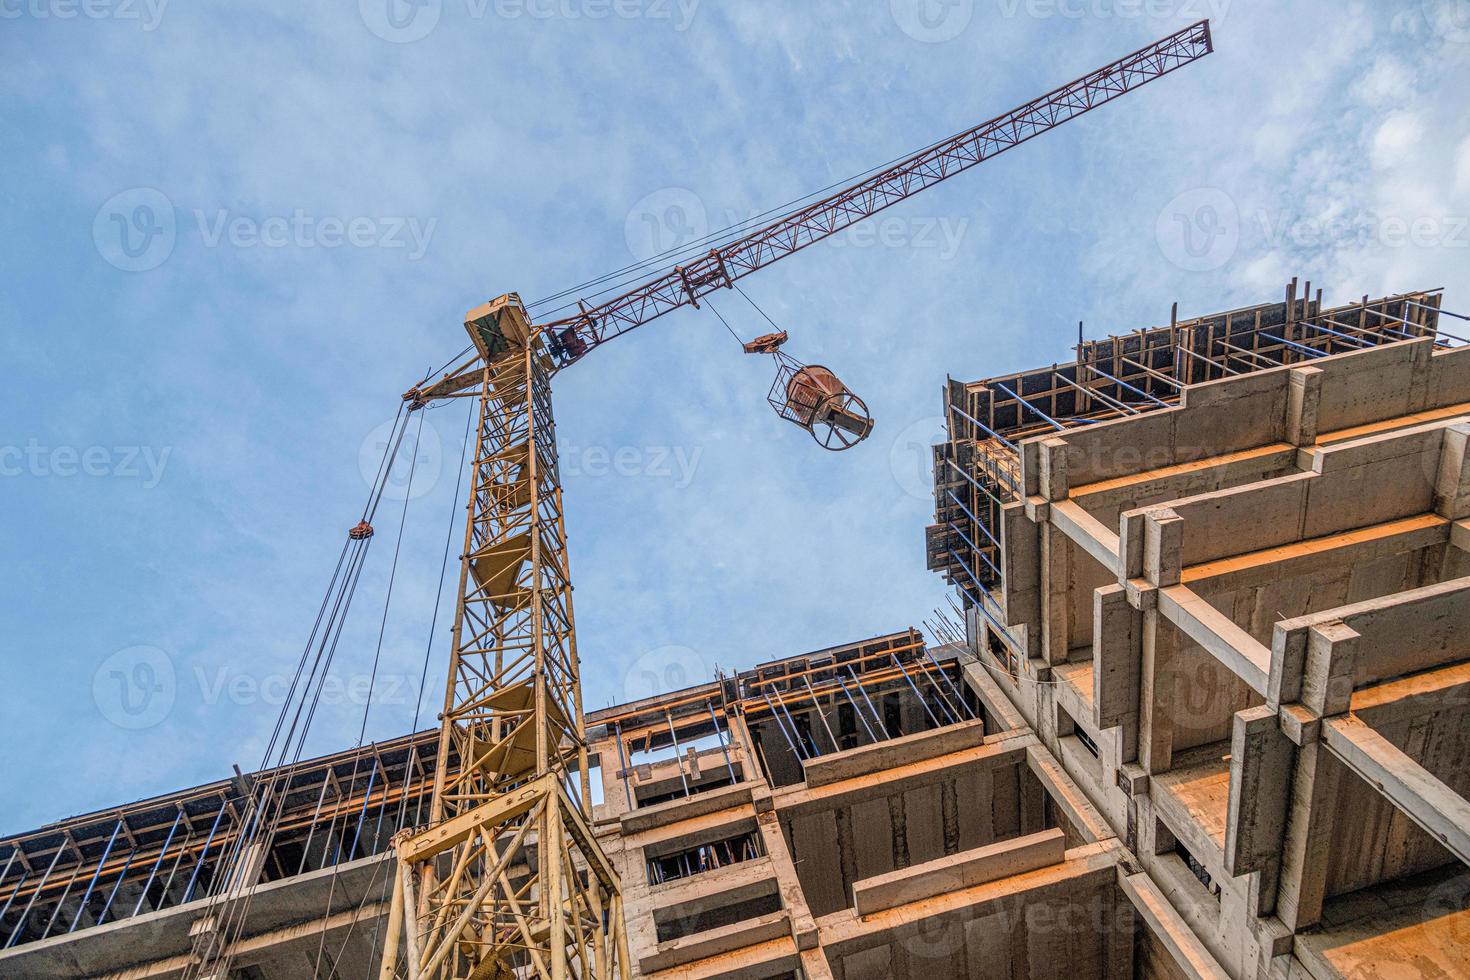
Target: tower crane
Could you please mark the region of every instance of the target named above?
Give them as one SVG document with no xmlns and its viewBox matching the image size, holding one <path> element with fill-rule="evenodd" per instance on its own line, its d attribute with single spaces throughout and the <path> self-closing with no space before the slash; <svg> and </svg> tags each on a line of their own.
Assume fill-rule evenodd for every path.
<svg viewBox="0 0 1470 980">
<path fill-rule="evenodd" d="M 1212 52 L 1210 25 L 1203 20 L 994 118 L 872 173 L 840 191 L 738 236 L 615 297 L 560 319 L 534 324 L 515 292 L 472 309 L 463 321 L 474 350 L 463 363 L 405 393 L 410 410 L 450 396 L 479 399 L 470 493 L 429 824 L 394 837 L 397 867 L 381 977 L 489 980 L 629 977 L 630 966 L 619 878 L 592 831 L 588 759 L 553 413 L 552 378 L 610 340 L 702 298 L 923 190 Z M 814 433 L 827 448 L 846 448 L 872 429 L 865 406 L 824 367 L 804 365 L 780 351 L 783 333 L 747 344 L 747 351 L 775 355 L 779 371 L 769 399 L 780 415 Z"/>
</svg>

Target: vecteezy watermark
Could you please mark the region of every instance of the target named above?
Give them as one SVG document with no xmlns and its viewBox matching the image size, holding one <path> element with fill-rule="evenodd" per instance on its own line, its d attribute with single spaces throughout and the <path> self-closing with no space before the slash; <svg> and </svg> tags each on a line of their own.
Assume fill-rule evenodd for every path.
<svg viewBox="0 0 1470 980">
<path fill-rule="evenodd" d="M 890 470 L 896 482 L 908 495 L 917 499 L 931 499 L 934 491 L 933 484 L 934 446 L 945 441 L 948 434 L 944 417 L 936 415 L 917 420 L 904 427 L 895 437 L 889 452 Z"/>
<path fill-rule="evenodd" d="M 196 690 L 187 692 L 188 698 L 197 695 L 201 704 L 211 707 L 224 703 L 240 706 L 260 704 L 280 706 L 293 696 L 293 677 L 283 673 L 258 675 L 229 666 L 208 669 L 196 665 L 190 675 Z M 348 705 L 361 707 L 370 703 L 376 706 L 398 706 L 416 703 L 415 680 L 407 675 L 356 673 L 345 676 L 329 672 L 311 687 L 312 700 L 328 706 Z M 300 695 L 299 686 L 294 696 Z"/>
<path fill-rule="evenodd" d="M 15 20 L 26 18 L 40 20 L 73 20 L 79 18 L 97 21 L 110 20 L 125 22 L 138 22 L 144 31 L 154 31 L 161 21 L 169 0 L 0 0 L 0 19 Z"/>
<path fill-rule="evenodd" d="M 707 679 L 711 673 L 702 656 L 690 647 L 668 644 L 643 653 L 630 664 L 624 675 L 624 690 L 625 704 L 679 690 Z"/>
<path fill-rule="evenodd" d="M 894 21 L 905 34 L 918 41 L 925 43 L 938 43 L 954 39 L 964 32 L 974 16 L 975 0 L 889 0 L 890 13 Z"/>
<path fill-rule="evenodd" d="M 625 238 L 631 255 L 640 262 L 671 252 L 684 250 L 708 239 L 712 224 L 712 210 L 700 196 L 686 188 L 669 186 L 647 194 L 631 207 L 625 220 Z M 970 217 L 883 214 L 848 226 L 825 240 L 826 246 L 834 248 L 905 248 L 936 251 L 943 261 L 957 256 L 971 223 Z M 713 218 L 722 227 L 758 227 L 768 216 L 763 212 L 726 209 Z"/>
<path fill-rule="evenodd" d="M 296 249 L 375 248 L 404 251 L 409 262 L 421 259 L 427 251 L 437 224 L 437 218 L 422 219 L 409 216 L 353 216 L 319 215 L 297 207 L 287 214 L 261 216 L 237 213 L 226 209 L 192 209 L 192 224 L 185 222 L 182 230 L 192 230 L 204 248 Z M 93 219 L 93 240 L 99 253 L 109 264 L 127 272 L 144 272 L 159 267 L 172 255 L 181 229 L 176 208 L 168 196 L 155 188 L 138 187 L 123 191 L 106 200 Z"/>
<path fill-rule="evenodd" d="M 683 490 L 693 482 L 703 451 L 703 446 L 623 446 L 615 448 L 598 445 L 586 446 L 565 446 L 558 452 L 558 461 L 563 476 L 599 478 L 614 476 L 624 478 L 643 478 L 670 482 L 675 489 Z"/>
<path fill-rule="evenodd" d="M 26 476 L 38 478 L 108 477 L 139 480 L 145 489 L 153 489 L 160 483 L 173 447 L 131 446 L 48 446 L 33 438 L 24 445 L 0 445 L 0 477 L 11 478 Z"/>
<path fill-rule="evenodd" d="M 462 7 L 464 16 L 473 21 L 492 17 L 502 20 L 577 20 L 600 21 L 611 19 L 660 21 L 669 23 L 675 32 L 687 32 L 702 0 L 455 0 L 454 7 Z M 359 0 L 359 12 L 364 24 L 377 37 L 393 43 L 408 43 L 423 39 L 437 27 L 445 6 L 445 0 Z"/>
<path fill-rule="evenodd" d="M 1470 0 L 1421 0 L 1421 6 L 1426 21 L 1433 32 L 1451 43 L 1465 44 L 1470 43 Z"/>
<path fill-rule="evenodd" d="M 1077 20 L 1088 19 L 1176 19 L 1194 22 L 1207 19 L 1217 24 L 1227 16 L 1233 0 L 995 0 L 1003 16 L 1011 19 L 1022 16 L 1038 19 L 1060 18 Z"/>
<path fill-rule="evenodd" d="M 1177 195 L 1162 209 L 1156 221 L 1156 239 L 1164 257 L 1183 270 L 1197 272 L 1214 271 L 1224 266 L 1235 254 L 1240 244 L 1240 216 L 1238 207 L 1232 197 L 1219 188 L 1196 188 Z"/>
<path fill-rule="evenodd" d="M 401 439 L 395 439 L 395 422 L 390 420 L 379 425 L 363 439 L 359 449 L 359 471 L 365 484 L 370 488 L 375 487 L 379 479 L 383 478 L 383 498 L 391 500 L 417 499 L 429 493 L 437 484 L 443 469 L 442 445 L 437 428 L 426 418 L 421 427 L 417 419 L 409 418 Z M 391 447 L 393 454 L 386 477 L 382 478 L 382 467 Z"/>
<path fill-rule="evenodd" d="M 1178 194 L 1160 212 L 1156 222 L 1156 239 L 1165 258 L 1186 271 L 1204 272 L 1222 269 L 1243 247 L 1253 250 L 1277 250 L 1281 249 L 1359 251 L 1375 248 L 1470 249 L 1470 214 L 1387 214 L 1365 210 L 1304 215 L 1261 208 L 1244 216 L 1230 195 L 1217 188 L 1198 188 Z"/>
<path fill-rule="evenodd" d="M 156 268 L 169 258 L 175 246 L 177 231 L 175 209 L 169 198 L 156 188 L 140 187 L 122 191 L 105 201 L 94 217 L 93 238 L 95 246 L 104 260 L 122 271 L 141 272 Z"/>
<path fill-rule="evenodd" d="M 692 191 L 682 187 L 668 187 L 647 194 L 631 207 L 625 220 L 625 238 L 631 255 L 640 262 L 668 252 L 682 249 L 707 237 L 710 231 L 707 208 L 702 199 Z"/>
<path fill-rule="evenodd" d="M 102 661 L 92 675 L 92 699 L 105 719 L 122 728 L 135 731 L 154 727 L 162 722 L 182 703 L 210 708 L 225 704 L 244 706 L 261 704 L 279 706 L 304 695 L 298 680 L 285 673 L 254 673 L 227 666 L 208 668 L 197 666 L 181 677 L 169 655 L 157 647 L 142 645 L 119 650 Z M 309 698 L 327 706 L 400 706 L 417 703 L 416 678 L 406 675 L 357 672 L 345 675 L 330 671 L 310 684 Z"/>
<path fill-rule="evenodd" d="M 253 216 L 233 213 L 226 209 L 218 209 L 212 212 L 196 209 L 193 213 L 202 242 L 206 247 L 215 248 L 223 244 L 236 248 L 336 248 L 345 246 L 359 248 L 407 249 L 407 260 L 416 261 L 425 255 L 437 223 L 437 218 L 422 219 L 404 216 L 359 216 L 348 218 L 315 215 L 297 207 L 290 215 Z"/>
<path fill-rule="evenodd" d="M 1366 248 L 1372 246 L 1391 248 L 1470 248 L 1470 215 L 1382 215 L 1372 212 L 1327 216 L 1298 216 L 1261 210 L 1254 213 L 1252 223 L 1267 247 L 1295 246 L 1301 248 Z"/>
<path fill-rule="evenodd" d="M 92 683 L 93 700 L 104 718 L 123 729 L 140 730 L 155 726 L 167 717 L 174 705 L 177 693 L 176 676 L 172 660 L 164 651 L 152 646 L 140 645 L 119 650 L 104 659 L 94 673 Z"/>
<path fill-rule="evenodd" d="M 941 260 L 948 261 L 956 256 L 970 225 L 970 218 L 881 215 L 855 224 L 828 239 L 827 246 L 835 248 L 909 248 L 919 250 L 935 250 Z"/>
</svg>

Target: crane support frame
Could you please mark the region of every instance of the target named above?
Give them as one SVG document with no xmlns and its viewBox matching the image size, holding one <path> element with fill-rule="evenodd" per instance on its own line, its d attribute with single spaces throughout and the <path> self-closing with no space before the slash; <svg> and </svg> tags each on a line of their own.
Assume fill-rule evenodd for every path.
<svg viewBox="0 0 1470 980">
<path fill-rule="evenodd" d="M 396 947 L 387 951 L 381 977 L 410 977 L 628 977 L 620 882 L 589 828 L 590 788 L 550 383 L 554 368 L 537 337 L 528 344 L 508 350 L 482 368 L 479 417 L 452 643 L 430 824 L 395 841 L 400 876 L 390 916 L 405 939 L 404 964 Z"/>
</svg>

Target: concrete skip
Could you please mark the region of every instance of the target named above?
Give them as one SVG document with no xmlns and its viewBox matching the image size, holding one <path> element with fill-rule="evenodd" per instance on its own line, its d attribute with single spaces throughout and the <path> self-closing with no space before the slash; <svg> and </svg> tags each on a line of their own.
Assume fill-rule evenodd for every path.
<svg viewBox="0 0 1470 980">
<path fill-rule="evenodd" d="M 902 905 L 1063 863 L 1066 850 L 1065 835 L 1061 829 L 1054 828 L 1039 833 L 1014 838 L 859 881 L 853 885 L 856 913 L 862 917 Z"/>
</svg>

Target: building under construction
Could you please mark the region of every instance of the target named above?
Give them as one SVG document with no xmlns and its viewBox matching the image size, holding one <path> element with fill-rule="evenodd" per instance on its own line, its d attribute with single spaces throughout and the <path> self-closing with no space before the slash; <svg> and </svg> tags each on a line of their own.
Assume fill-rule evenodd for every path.
<svg viewBox="0 0 1470 980">
<path fill-rule="evenodd" d="M 1470 351 L 1436 290 L 1331 306 L 1295 283 L 1277 301 L 1080 344 L 1067 364 L 944 387 L 948 440 L 935 448 L 935 522 L 924 534 L 929 563 L 953 588 L 953 606 L 916 628 L 794 656 L 778 649 L 750 670 L 586 715 L 583 778 L 596 788 L 588 828 L 620 879 L 627 967 L 634 976 L 666 978 L 1296 978 L 1470 977 L 1470 519 Z M 229 975 L 244 980 L 375 976 L 387 945 L 411 957 L 415 938 L 392 923 L 395 833 L 425 825 L 434 786 L 462 763 L 433 730 L 279 770 L 248 774 L 53 824 L 0 842 L 0 977 L 174 978 L 189 975 L 222 895 L 250 887 L 252 900 L 231 940 Z M 252 812 L 263 785 L 282 805 L 253 861 Z"/>
</svg>

